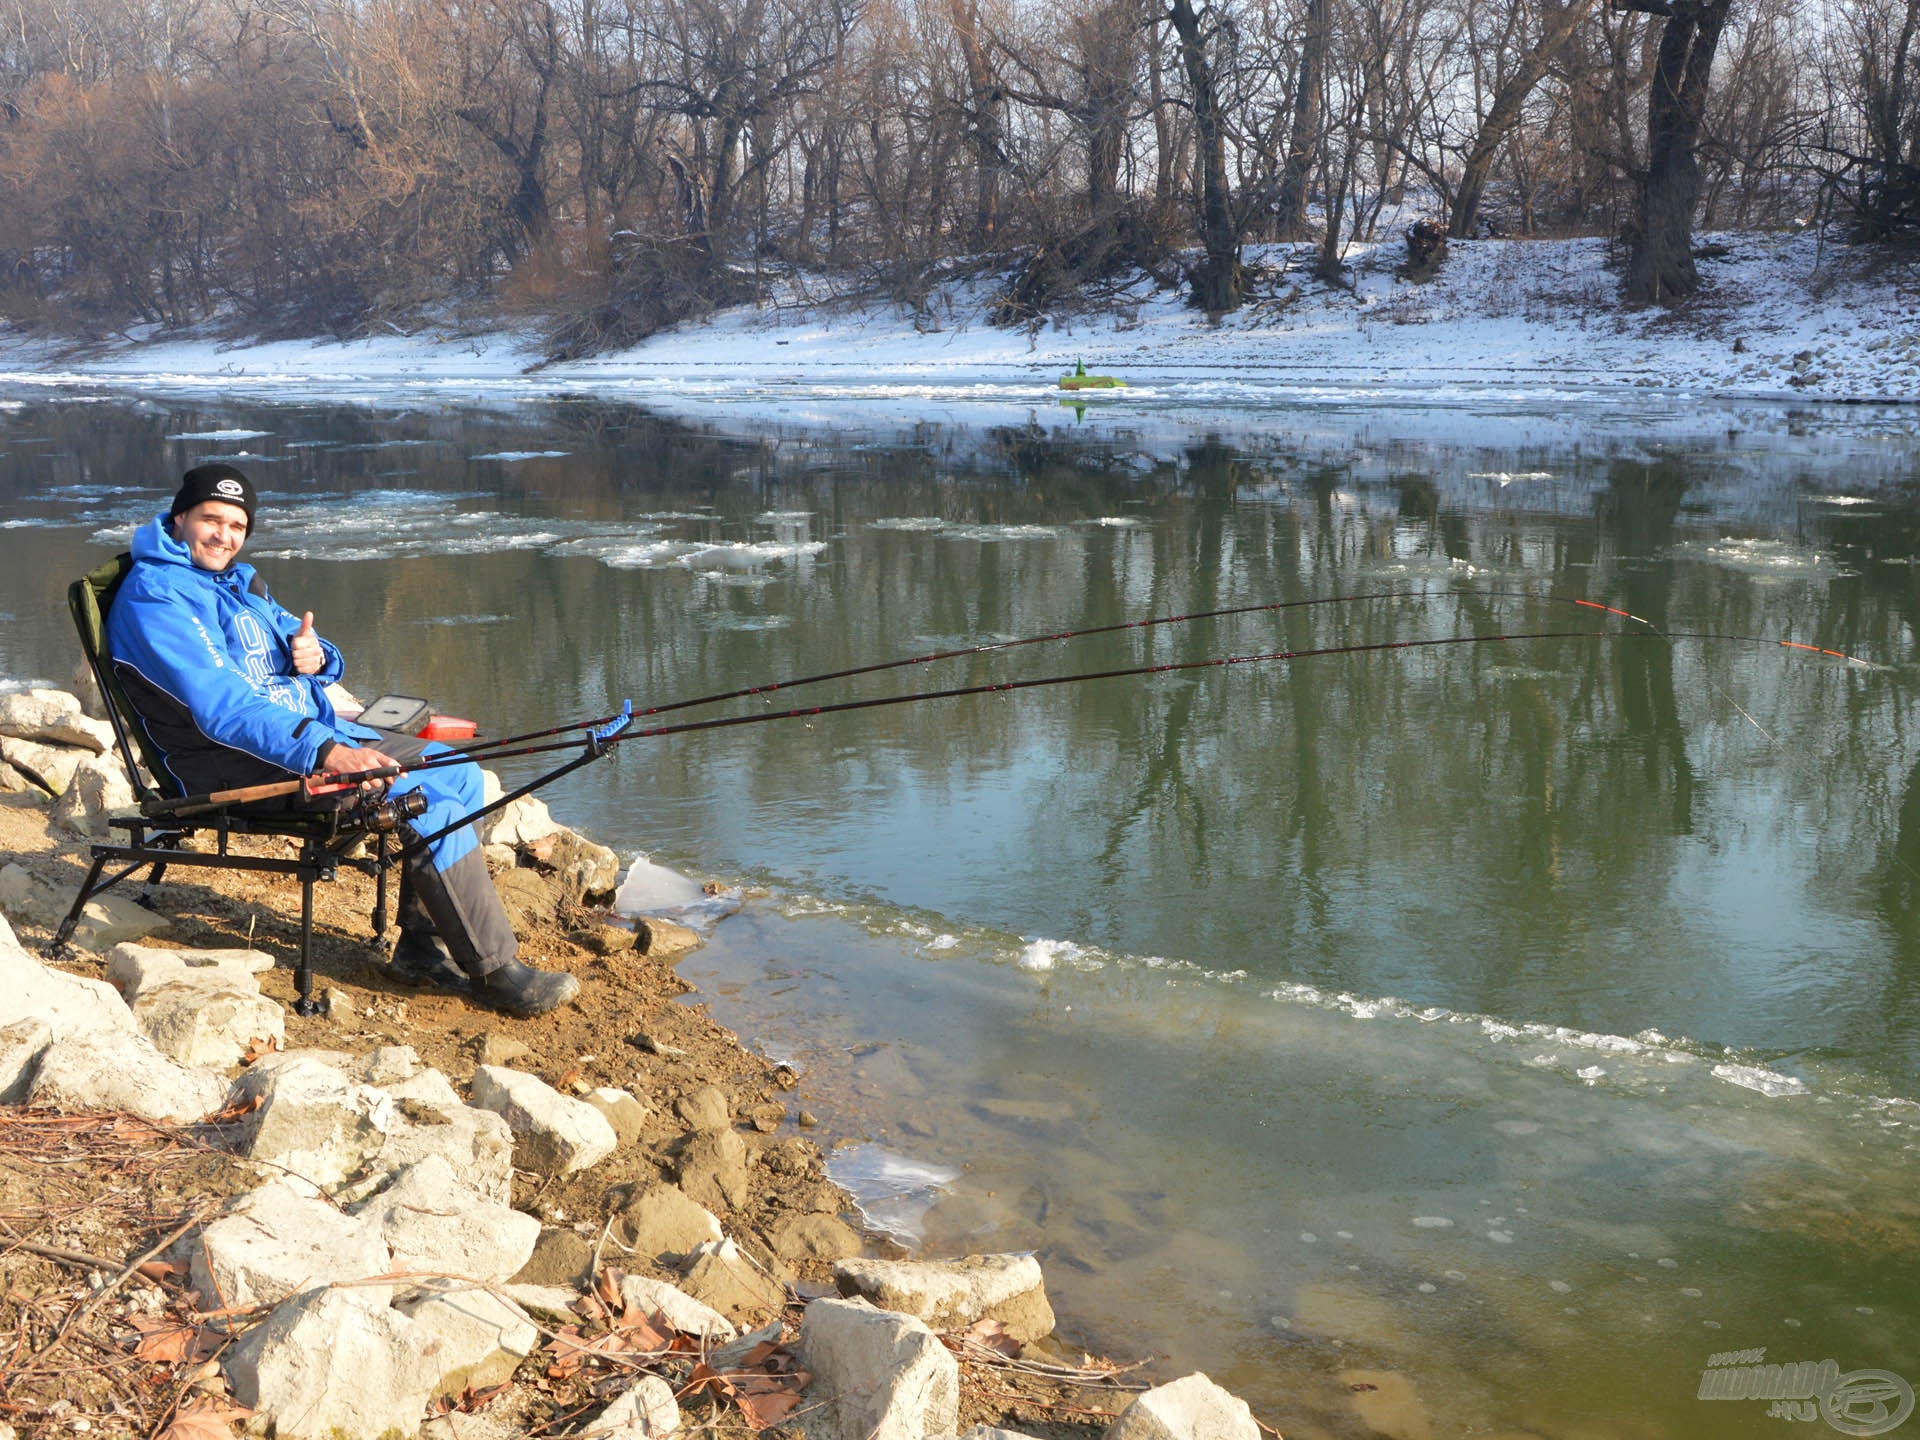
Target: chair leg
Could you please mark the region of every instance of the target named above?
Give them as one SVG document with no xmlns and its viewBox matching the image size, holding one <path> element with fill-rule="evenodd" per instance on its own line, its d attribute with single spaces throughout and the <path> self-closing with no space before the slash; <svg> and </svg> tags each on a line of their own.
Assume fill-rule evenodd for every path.
<svg viewBox="0 0 1920 1440">
<path fill-rule="evenodd" d="M 388 872 L 389 834 L 383 831 L 379 834 L 376 853 L 376 897 L 372 920 L 372 930 L 376 939 L 383 937 L 389 925 L 388 900 Z"/>
<path fill-rule="evenodd" d="M 48 951 L 49 959 L 64 959 L 70 952 L 70 941 L 86 905 L 95 892 L 95 888 L 106 862 L 106 857 L 96 855 L 74 903 L 58 927 Z"/>
<path fill-rule="evenodd" d="M 296 1015 L 309 1016 L 325 1013 L 326 1005 L 313 999 L 313 979 L 311 950 L 313 934 L 313 893 L 314 879 L 309 875 L 302 877 L 302 902 L 300 959 L 296 977 L 298 996 L 293 1007 Z"/>
</svg>

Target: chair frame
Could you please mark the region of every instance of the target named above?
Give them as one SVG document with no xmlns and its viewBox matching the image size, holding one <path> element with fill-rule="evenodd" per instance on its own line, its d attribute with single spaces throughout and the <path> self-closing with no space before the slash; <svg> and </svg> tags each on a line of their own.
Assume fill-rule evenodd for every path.
<svg viewBox="0 0 1920 1440">
<path fill-rule="evenodd" d="M 157 911 L 152 892 L 172 866 L 293 876 L 300 881 L 302 893 L 299 961 L 296 970 L 295 1014 L 309 1016 L 326 1013 L 326 1002 L 314 1000 L 312 960 L 314 883 L 333 880 L 342 864 L 372 875 L 377 883 L 371 926 L 376 939 L 383 936 L 389 924 L 388 882 L 390 830 L 373 830 L 355 819 L 357 792 L 347 791 L 311 809 L 273 812 L 234 805 L 196 812 L 189 818 L 122 812 L 109 817 L 110 828 L 126 832 L 126 838 L 91 845 L 92 863 L 75 901 L 56 931 L 48 956 L 58 959 L 71 955 L 71 939 L 89 901 L 150 866 L 138 904 Z M 120 583 L 133 563 L 125 552 L 69 586 L 68 599 L 87 664 L 99 688 L 115 737 L 115 747 L 137 798 L 144 804 L 168 798 L 142 772 L 141 761 L 155 777 L 166 773 L 133 721 L 135 713 L 114 677 L 104 652 L 104 619 Z M 237 855 L 228 849 L 235 834 L 275 836 L 298 841 L 297 856 Z M 182 841 L 208 831 L 215 836 L 214 853 L 182 849 Z M 347 853 L 371 835 L 377 844 L 375 857 L 353 857 Z M 406 905 L 407 881 L 402 871 L 400 905 Z"/>
</svg>

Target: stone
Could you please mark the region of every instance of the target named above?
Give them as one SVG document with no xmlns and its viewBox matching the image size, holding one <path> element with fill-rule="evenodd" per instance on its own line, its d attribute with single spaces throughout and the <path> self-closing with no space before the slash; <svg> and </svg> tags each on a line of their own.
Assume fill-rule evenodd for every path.
<svg viewBox="0 0 1920 1440">
<path fill-rule="evenodd" d="M 473 1105 L 502 1115 L 514 1135 L 514 1164 L 521 1169 L 547 1175 L 573 1173 L 590 1167 L 615 1151 L 618 1140 L 609 1121 L 587 1103 L 563 1096 L 536 1077 L 494 1065 L 477 1067 L 472 1084 Z"/>
<path fill-rule="evenodd" d="M 614 1130 L 618 1144 L 624 1148 L 640 1142 L 651 1114 L 647 1106 L 627 1090 L 613 1087 L 596 1087 L 581 1098 L 605 1117 Z"/>
<path fill-rule="evenodd" d="M 549 882 L 531 870 L 516 867 L 493 876 L 493 883 L 516 935 L 523 940 L 540 928 L 554 926 L 558 912 L 558 897 Z"/>
<path fill-rule="evenodd" d="M 488 1066 L 504 1066 L 531 1054 L 529 1047 L 518 1039 L 489 1030 L 469 1040 L 465 1047 L 473 1053 L 477 1064 Z"/>
<path fill-rule="evenodd" d="M 672 964 L 704 943 L 699 933 L 686 926 L 658 918 L 643 917 L 635 920 L 636 948 L 649 958 Z"/>
<path fill-rule="evenodd" d="M 185 980 L 206 985 L 210 990 L 251 989 L 257 992 L 256 976 L 274 969 L 274 958 L 260 950 L 232 948 L 168 949 L 127 942 L 114 945 L 107 958 L 104 977 L 131 1007 L 148 986 L 156 987 Z"/>
<path fill-rule="evenodd" d="M 689 1129 L 695 1132 L 726 1129 L 731 1126 L 731 1111 L 728 1099 L 724 1092 L 713 1086 L 704 1086 L 678 1098 L 674 1105 L 675 1114 Z"/>
<path fill-rule="evenodd" d="M 166 930 L 169 925 L 167 918 L 145 908 L 120 891 L 97 894 L 84 908 L 71 939 L 78 947 L 100 953 L 123 941 L 141 939 Z M 18 922 L 53 929 L 63 920 L 77 891 L 58 888 L 42 880 L 20 865 L 10 863 L 0 868 L 0 912 Z"/>
<path fill-rule="evenodd" d="M 771 1229 L 768 1238 L 781 1260 L 791 1263 L 835 1261 L 859 1255 L 863 1247 L 862 1235 L 836 1216 L 822 1213 L 784 1215 Z"/>
<path fill-rule="evenodd" d="M 360 1199 L 382 1186 L 388 1176 L 433 1155 L 442 1156 L 461 1180 L 490 1202 L 505 1204 L 511 1199 L 512 1135 L 502 1117 L 463 1104 L 440 1072 L 424 1068 L 408 1079 L 381 1089 L 358 1081 L 344 1069 L 353 1059 L 312 1050 L 266 1056 L 235 1081 L 228 1098 L 237 1107 L 259 1102 L 245 1117 L 236 1139 L 245 1156 L 287 1169 L 315 1184 Z"/>
<path fill-rule="evenodd" d="M 926 1436 L 953 1432 L 958 1419 L 959 1364 L 928 1327 L 913 1317 L 876 1309 L 863 1300 L 819 1299 L 809 1303 L 803 1315 L 799 1351 L 800 1364 L 814 1376 L 808 1391 L 820 1403 L 807 1424 L 809 1440 L 923 1440 Z"/>
<path fill-rule="evenodd" d="M 28 1091 L 28 1103 L 70 1110 L 120 1110 L 156 1121 L 187 1123 L 199 1120 L 220 1107 L 227 1086 L 223 1077 L 206 1070 L 185 1066 L 161 1054 L 143 1034 L 115 1029 L 99 1029 L 86 1034 L 57 1035 L 44 1051 Z"/>
<path fill-rule="evenodd" d="M 565 902 L 577 905 L 585 903 L 609 904 L 619 882 L 620 868 L 617 855 L 610 849 L 585 838 L 569 828 L 557 827 L 552 834 L 522 845 L 523 852 L 541 866 L 554 872 Z"/>
<path fill-rule="evenodd" d="M 749 1194 L 748 1153 L 744 1139 L 736 1132 L 728 1128 L 695 1132 L 683 1142 L 678 1158 L 677 1181 L 681 1189 L 697 1203 L 717 1211 L 736 1209 L 745 1204 Z"/>
<path fill-rule="evenodd" d="M 680 1426 L 681 1416 L 672 1388 L 660 1376 L 644 1375 L 634 1386 L 617 1397 L 586 1427 L 587 1432 L 603 1440 L 654 1440 L 675 1433 Z"/>
<path fill-rule="evenodd" d="M 352 1058 L 342 1067 L 350 1077 L 377 1087 L 391 1087 L 404 1084 L 423 1074 L 417 1052 L 411 1046 L 390 1044 L 379 1046 L 362 1056 Z M 452 1100 L 458 1101 L 448 1085 L 446 1093 Z"/>
<path fill-rule="evenodd" d="M 192 1285 L 202 1297 L 203 1308 L 273 1304 L 304 1290 L 384 1274 L 392 1268 L 391 1258 L 376 1229 L 340 1212 L 331 1203 L 310 1194 L 286 1178 L 276 1178 L 237 1198 L 226 1214 L 206 1224 L 190 1243 Z M 365 1287 L 366 1296 L 383 1304 L 393 1295 L 390 1284 Z"/>
<path fill-rule="evenodd" d="M 50 927 L 56 925 L 68 907 L 60 903 L 56 889 L 17 863 L 9 863 L 0 867 L 0 912 L 15 922 Z"/>
<path fill-rule="evenodd" d="M 530 1314 L 563 1324 L 578 1323 L 581 1317 L 573 1308 L 581 1296 L 580 1292 L 569 1286 L 554 1286 L 514 1281 L 500 1287 L 501 1291 Z"/>
<path fill-rule="evenodd" d="M 1204 1373 L 1196 1373 L 1146 1391 L 1133 1400 L 1105 1432 L 1106 1440 L 1259 1440 L 1260 1431 L 1247 1404 L 1212 1382 Z"/>
<path fill-rule="evenodd" d="M 0 943 L 0 1026 L 24 1019 L 38 1019 L 48 1026 L 54 1039 L 85 1037 L 101 1031 L 116 1031 L 131 1037 L 137 1033 L 134 1019 L 113 987 L 100 980 L 74 975 L 45 964 L 24 950 L 9 929 Z M 8 866 L 5 871 L 26 874 L 16 866 Z"/>
<path fill-rule="evenodd" d="M 404 1295 L 395 1302 L 395 1309 L 412 1321 L 425 1345 L 429 1368 L 435 1373 L 434 1394 L 454 1398 L 469 1388 L 479 1390 L 506 1382 L 539 1342 L 540 1332 L 519 1306 L 484 1289 L 455 1280 L 440 1280 Z"/>
<path fill-rule="evenodd" d="M 585 1284 L 594 1261 L 594 1246 L 584 1237 L 569 1229 L 554 1227 L 540 1232 L 528 1258 L 510 1278 L 514 1284 L 568 1287 Z"/>
<path fill-rule="evenodd" d="M 542 1234 L 539 1220 L 486 1197 L 460 1178 L 445 1157 L 434 1153 L 400 1171 L 392 1185 L 357 1206 L 356 1217 L 376 1232 L 390 1253 L 392 1270 L 455 1275 L 489 1283 L 503 1282 L 526 1266 Z"/>
<path fill-rule="evenodd" d="M 63 691 L 36 688 L 0 695 L 0 737 L 78 749 L 98 754 L 113 751 L 114 737 L 112 726 L 103 719 L 89 719 L 79 698 Z"/>
<path fill-rule="evenodd" d="M 552 836 L 561 828 L 552 818 L 545 803 L 535 795 L 527 795 L 515 800 L 481 821 L 483 845 L 503 844 L 518 847 L 525 847 Z"/>
<path fill-rule="evenodd" d="M 410 1436 L 416 1432 L 439 1377 L 429 1355 L 433 1340 L 401 1312 L 354 1289 L 307 1291 L 277 1307 L 266 1321 L 245 1333 L 224 1356 L 223 1367 L 234 1399 L 255 1411 L 254 1421 L 282 1440 L 332 1440 L 336 1437 Z"/>
<path fill-rule="evenodd" d="M 28 1016 L 0 1026 L 0 1104 L 17 1105 L 23 1101 L 31 1086 L 35 1069 L 41 1056 L 52 1041 L 53 1033 L 47 1022 L 36 1016 Z"/>
<path fill-rule="evenodd" d="M 1045 1293 L 1040 1265 L 1032 1255 L 989 1255 L 952 1262 L 918 1262 L 857 1258 L 845 1259 L 834 1266 L 835 1281 L 844 1296 L 860 1295 L 882 1308 L 911 1314 L 938 1329 L 961 1329 L 982 1319 L 997 1319 L 1023 1344 L 1050 1334 L 1056 1323 Z"/>
<path fill-rule="evenodd" d="M 147 989 L 131 1008 L 139 1027 L 161 1053 L 185 1065 L 224 1069 L 240 1062 L 257 1041 L 271 1041 L 277 1047 L 285 1042 L 285 1013 L 281 1005 L 252 989 L 251 994 L 229 989 L 216 990 L 189 983 L 178 983 Z"/>
<path fill-rule="evenodd" d="M 68 689 L 79 703 L 82 713 L 93 720 L 108 722 L 108 713 L 91 665 L 84 657 L 76 661 L 70 676 Z M 109 721 L 108 730 L 112 728 Z"/>
<path fill-rule="evenodd" d="M 616 1218 L 616 1236 L 629 1251 L 654 1263 L 675 1264 L 702 1244 L 722 1240 L 724 1232 L 718 1218 L 677 1188 L 655 1182 L 647 1186 L 626 1205 Z"/>
<path fill-rule="evenodd" d="M 737 1334 L 736 1327 L 726 1316 L 682 1290 L 666 1282 L 636 1275 L 626 1275 L 621 1278 L 620 1293 L 624 1305 L 651 1317 L 657 1311 L 677 1332 L 705 1340 L 729 1341 Z"/>
<path fill-rule="evenodd" d="M 19 793 L 31 790 L 37 795 L 45 794 L 39 787 L 34 785 L 26 776 L 0 758 L 0 793 Z"/>
<path fill-rule="evenodd" d="M 131 810 L 136 804 L 136 796 L 127 778 L 125 768 L 114 754 L 86 756 L 79 764 L 50 810 L 51 824 L 65 833 L 89 839 L 105 839 L 111 834 L 108 819 L 113 813 Z"/>
<path fill-rule="evenodd" d="M 736 1325 L 754 1324 L 782 1311 L 786 1298 L 784 1287 L 763 1272 L 731 1239 L 708 1243 L 695 1250 L 684 1264 L 680 1289 L 724 1315 Z"/>
<path fill-rule="evenodd" d="M 602 956 L 610 956 L 627 952 L 635 948 L 637 937 L 633 930 L 618 925 L 600 924 L 571 933 L 568 937 L 573 943 L 594 954 Z"/>
<path fill-rule="evenodd" d="M 49 745 L 25 739 L 0 738 L 0 759 L 24 775 L 40 789 L 55 796 L 64 792 L 88 751 Z"/>
</svg>

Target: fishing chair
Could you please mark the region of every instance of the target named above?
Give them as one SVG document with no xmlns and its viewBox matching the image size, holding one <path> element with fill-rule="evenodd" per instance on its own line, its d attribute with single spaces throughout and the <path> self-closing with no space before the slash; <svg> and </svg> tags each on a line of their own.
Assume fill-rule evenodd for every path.
<svg viewBox="0 0 1920 1440">
<path fill-rule="evenodd" d="M 302 886 L 300 945 L 295 1013 L 305 1016 L 321 1013 L 325 1006 L 313 999 L 312 948 L 314 883 L 334 879 L 342 863 L 363 870 L 377 879 L 371 929 L 377 939 L 389 928 L 387 873 L 391 829 L 367 810 L 356 787 L 314 799 L 307 808 L 271 810 L 244 806 L 196 806 L 183 814 L 149 813 L 152 806 L 183 797 L 164 793 L 152 778 L 168 775 L 105 655 L 105 619 L 119 587 L 133 565 L 130 554 L 122 553 L 69 586 L 68 598 L 83 652 L 105 703 L 118 753 L 142 810 L 111 815 L 108 825 L 126 836 L 91 846 L 92 864 L 75 901 L 58 928 L 48 954 L 61 959 L 71 953 L 70 940 L 89 900 L 150 865 L 151 869 L 137 903 L 156 910 L 151 893 L 170 867 L 181 866 L 294 876 Z M 238 854 L 228 848 L 233 835 L 278 836 L 298 843 L 294 856 Z M 209 831 L 215 840 L 212 853 L 180 848 L 185 840 Z M 369 836 L 375 840 L 376 856 L 356 858 L 348 854 Z M 400 904 L 406 904 L 404 871 Z"/>
</svg>

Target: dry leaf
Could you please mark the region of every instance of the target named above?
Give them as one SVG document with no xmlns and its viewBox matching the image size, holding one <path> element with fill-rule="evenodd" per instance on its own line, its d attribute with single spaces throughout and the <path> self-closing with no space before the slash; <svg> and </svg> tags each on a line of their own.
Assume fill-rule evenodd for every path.
<svg viewBox="0 0 1920 1440">
<path fill-rule="evenodd" d="M 453 1413 L 469 1414 L 478 1412 L 494 1400 L 512 1388 L 510 1381 L 477 1391 L 468 1386 L 457 1398 L 445 1396 L 436 1397 L 429 1409 L 429 1414 L 438 1415 Z"/>
<path fill-rule="evenodd" d="M 280 1046 L 277 1040 L 272 1036 L 259 1037 L 251 1037 L 247 1048 L 240 1061 L 242 1066 L 249 1066 L 268 1055 L 280 1051 Z"/>
<path fill-rule="evenodd" d="M 233 1440 L 232 1422 L 249 1418 L 253 1412 L 245 1406 L 217 1398 L 209 1398 L 179 1408 L 171 1422 L 157 1434 L 154 1440 Z"/>
<path fill-rule="evenodd" d="M 209 1328 L 182 1323 L 171 1318 L 130 1315 L 127 1322 L 142 1334 L 134 1347 L 134 1357 L 150 1363 L 175 1364 L 206 1359 L 220 1348 L 221 1338 Z"/>
<path fill-rule="evenodd" d="M 996 1319 L 983 1319 L 955 1333 L 958 1339 L 1011 1358 L 1017 1358 L 1023 1349 L 1022 1344 L 1009 1333 L 1004 1322 Z"/>
<path fill-rule="evenodd" d="M 163 1282 L 174 1277 L 178 1272 L 178 1268 L 169 1262 L 158 1260 L 152 1260 L 139 1265 L 136 1269 L 137 1274 L 156 1283 Z"/>
</svg>

